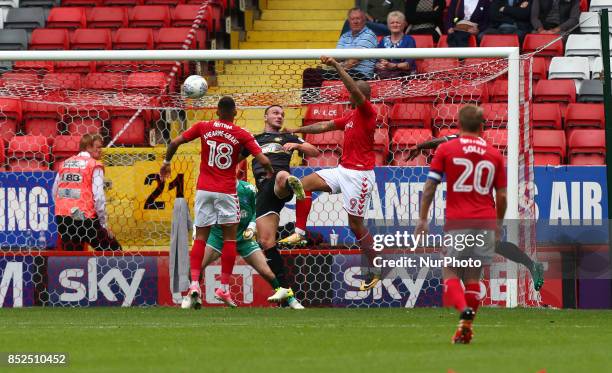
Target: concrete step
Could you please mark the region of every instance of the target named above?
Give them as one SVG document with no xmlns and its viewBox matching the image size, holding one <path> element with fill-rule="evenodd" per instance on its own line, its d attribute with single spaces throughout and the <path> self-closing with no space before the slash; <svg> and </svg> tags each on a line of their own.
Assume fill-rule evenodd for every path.
<svg viewBox="0 0 612 373">
<path fill-rule="evenodd" d="M 268 0 L 266 9 L 275 10 L 319 10 L 328 9 L 349 11 L 347 10 L 355 6 L 355 0 L 306 0 L 298 1 L 276 0 Z"/>
<path fill-rule="evenodd" d="M 343 21 L 338 20 L 336 21 L 276 21 L 262 20 L 255 20 L 254 25 L 254 29 L 260 31 L 293 31 L 297 30 L 302 31 L 309 31 L 313 30 L 326 31 L 335 31 L 339 34 L 343 25 Z"/>
<path fill-rule="evenodd" d="M 314 41 L 300 42 L 296 41 L 284 42 L 265 42 L 262 41 L 258 42 L 239 42 L 240 49 L 334 49 L 336 46 L 336 42 L 320 42 Z"/>
<path fill-rule="evenodd" d="M 253 42 L 263 41 L 274 42 L 285 42 L 300 41 L 304 42 L 308 41 L 321 42 L 333 42 L 335 44 L 339 38 L 340 34 L 340 30 L 328 31 L 315 31 L 310 30 L 306 31 L 292 31 L 280 33 L 273 31 L 248 31 L 246 35 L 246 42 Z"/>
<path fill-rule="evenodd" d="M 347 16 L 347 9 L 331 10 L 307 10 L 301 9 L 299 10 L 263 10 L 261 16 L 261 20 L 345 20 Z"/>
</svg>

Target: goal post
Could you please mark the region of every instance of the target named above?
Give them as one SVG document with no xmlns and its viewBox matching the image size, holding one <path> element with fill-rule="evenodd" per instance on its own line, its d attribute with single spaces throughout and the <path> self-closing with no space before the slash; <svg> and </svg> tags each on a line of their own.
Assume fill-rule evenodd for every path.
<svg viewBox="0 0 612 373">
<path fill-rule="evenodd" d="M 58 130 L 68 135 L 75 118 L 95 129 L 102 128 L 111 134 L 105 136 L 107 176 L 109 189 L 107 210 L 110 224 L 126 248 L 123 252 L 101 253 L 96 262 L 87 262 L 87 268 L 98 266 L 97 273 L 101 276 L 115 264 L 106 257 L 128 260 L 128 264 L 118 264 L 125 275 L 135 277 L 147 257 L 141 251 L 167 251 L 173 198 L 183 196 L 192 206 L 199 159 L 199 144 L 183 147 L 177 155 L 169 185 L 164 185 L 156 177 L 166 142 L 198 120 L 214 118 L 214 109 L 219 98 L 227 94 L 235 97 L 239 110 L 237 123 L 246 126 L 257 121 L 263 123 L 262 110 L 269 105 L 280 104 L 287 108 L 286 122 L 291 126 L 301 126 L 310 107 L 326 103 L 343 109 L 349 101 L 340 84 L 307 87 L 295 79 L 308 66 L 317 66 L 322 55 L 343 59 L 413 59 L 423 63 L 433 60 L 454 59 L 458 63 L 418 72 L 414 75 L 368 81 L 373 89 L 372 101 L 385 110 L 404 102 L 431 106 L 432 115 L 429 133 L 444 134 L 456 126 L 456 110 L 461 104 L 486 102 L 482 87 L 507 74 L 507 86 L 504 101 L 508 110 L 488 117 L 488 133 L 500 132 L 498 148 L 505 153 L 508 167 L 506 220 L 515 222 L 524 218 L 520 204 L 526 190 L 534 181 L 523 169 L 532 167 L 529 145 L 530 132 L 528 99 L 530 79 L 525 78 L 526 60 L 515 47 L 485 48 L 312 49 L 288 50 L 142 50 L 0 51 L 0 61 L 26 62 L 38 81 L 4 81 L 0 86 L 0 98 L 17 99 L 24 105 L 28 103 L 57 105 Z M 350 264 L 354 240 L 336 207 L 341 201 L 320 196 L 320 203 L 314 205 L 309 222 L 316 234 L 324 236 L 323 250 L 313 255 L 301 250 L 286 255 L 295 268 L 293 277 L 298 295 L 305 297 L 318 292 L 300 283 L 310 277 L 327 279 L 321 268 L 339 268 Z M 381 149 L 380 169 L 387 170 L 388 179 L 378 186 L 381 195 L 389 190 L 389 195 L 373 202 L 369 219 L 399 219 L 399 214 L 412 217 L 419 194 L 418 187 L 410 188 L 409 183 L 423 184 L 429 154 L 422 154 L 422 162 L 403 167 L 404 149 L 395 149 L 390 134 L 390 114 L 379 112 L 380 127 L 386 128 L 387 149 Z M 117 94 L 108 83 L 104 89 L 85 87 L 50 87 L 43 78 L 52 70 L 41 69 L 35 62 L 48 63 L 83 61 L 95 66 L 99 62 L 130 62 L 132 71 L 124 67 L 96 71 L 128 73 L 164 71 L 160 83 L 136 86 L 126 91 L 125 80 L 117 83 Z M 40 274 L 30 276 L 44 304 L 70 305 L 75 296 L 62 296 L 47 288 L 41 274 L 52 273 L 70 277 L 81 271 L 43 270 L 52 260 L 40 254 L 41 246 L 32 244 L 29 222 L 13 233 L 0 234 L 0 259 L 14 256 L 15 251 L 45 258 L 33 260 L 32 264 Z M 216 62 L 215 70 L 233 71 L 238 64 L 247 65 L 237 77 L 217 75 L 219 83 L 233 82 L 224 88 L 213 83 L 208 95 L 199 100 L 187 99 L 180 94 L 180 84 L 185 77 L 198 71 L 188 62 Z M 505 306 L 534 305 L 529 286 L 520 280 L 522 269 L 507 260 L 504 264 Z M 337 289 L 332 286 L 323 298 L 314 300 L 311 304 L 341 304 L 349 306 L 364 306 L 362 295 L 344 289 L 350 276 L 348 268 L 344 274 L 346 281 Z M 152 124 L 151 131 L 164 132 L 153 136 L 150 144 L 122 144 L 118 139 L 135 129 L 141 119 Z M 330 164 L 294 156 L 293 163 L 299 175 Z M 339 241 L 348 250 L 327 246 L 327 236 L 343 225 Z M 508 241 L 520 244 L 522 231 L 514 224 L 508 224 Z M 18 116 L 0 102 L 0 126 Z M 370 294 L 376 301 L 373 306 L 393 306 L 396 298 Z M 294 219 L 293 203 L 280 214 L 282 225 Z M 34 172 L 24 177 L 29 181 L 44 181 L 49 186 L 49 177 Z M 341 152 L 340 142 L 322 145 L 336 156 Z M 427 280 L 430 288 L 440 288 L 439 279 L 430 274 Z M 438 218 L 444 213 L 441 196 L 433 216 Z M 269 86 L 251 86 L 251 81 L 271 79 Z M 7 210 L 1 211 L 3 220 L 10 212 L 15 220 L 27 219 Z M 122 112 L 123 121 L 117 122 L 112 119 L 112 112 Z M 15 205 L 6 191 L 4 208 Z M 415 300 L 401 300 L 403 306 L 415 306 Z M 423 83 L 443 81 L 446 85 L 428 85 L 422 89 Z M 76 302 L 80 305 L 98 304 L 89 300 Z M 241 282 L 239 286 L 242 292 L 251 283 Z M 466 64 L 469 59 L 483 59 L 473 65 Z M 50 148 L 40 148 L 41 160 Z M 176 62 L 176 68 L 168 69 L 167 61 Z M 64 284 L 71 282 L 65 278 L 53 282 Z M 19 199 L 17 191 L 12 191 L 11 198 Z M 139 180 L 130 185 L 130 177 Z M 148 190 L 143 196 L 142 185 Z"/>
</svg>

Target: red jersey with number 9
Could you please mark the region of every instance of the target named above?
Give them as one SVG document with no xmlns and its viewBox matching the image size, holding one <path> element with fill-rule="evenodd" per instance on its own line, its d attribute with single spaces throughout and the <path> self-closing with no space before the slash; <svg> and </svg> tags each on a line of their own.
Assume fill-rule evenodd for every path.
<svg viewBox="0 0 612 373">
<path fill-rule="evenodd" d="M 263 152 L 252 135 L 247 131 L 228 121 L 217 120 L 198 122 L 182 134 L 184 140 L 191 141 L 199 137 L 201 141 L 201 157 L 200 172 L 197 184 L 197 189 L 206 191 L 230 194 L 236 194 L 236 169 L 242 148 L 246 148 L 253 156 Z"/>
<path fill-rule="evenodd" d="M 493 189 L 505 188 L 507 184 L 506 173 L 503 156 L 497 149 L 487 144 L 485 140 L 479 137 L 463 136 L 442 144 L 438 147 L 431 163 L 428 177 L 439 182 L 446 173 L 447 190 L 445 224 L 445 230 L 469 228 L 496 229 L 496 210 L 493 195 Z"/>
</svg>

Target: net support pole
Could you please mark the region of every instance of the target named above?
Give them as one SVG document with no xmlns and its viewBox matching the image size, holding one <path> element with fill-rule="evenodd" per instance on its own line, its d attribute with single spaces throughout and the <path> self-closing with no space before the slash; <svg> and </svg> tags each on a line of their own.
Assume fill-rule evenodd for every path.
<svg viewBox="0 0 612 373">
<path fill-rule="evenodd" d="M 611 80 L 610 57 L 609 18 L 609 9 L 606 8 L 599 11 L 600 25 L 600 36 L 602 51 L 603 73 L 603 95 L 604 101 L 606 149 L 612 149 L 612 87 Z M 612 151 L 606 150 L 606 163 L 608 211 L 606 212 L 608 228 L 612 219 L 612 210 L 610 207 L 610 202 L 612 199 L 612 171 L 610 167 L 612 164 Z M 608 231 L 608 243 L 612 242 L 612 232 Z M 609 244 L 609 258 L 612 259 L 612 245 Z"/>
<path fill-rule="evenodd" d="M 508 130 L 507 165 L 508 169 L 507 176 L 507 208 L 505 220 L 511 224 L 507 224 L 507 240 L 516 244 L 518 243 L 518 221 L 519 217 L 518 213 L 519 177 L 519 142 L 520 130 L 519 126 L 520 106 L 520 57 L 519 48 L 512 48 L 513 50 L 509 53 L 508 60 Z M 506 307 L 516 307 L 518 303 L 518 265 L 512 261 L 506 260 Z"/>
</svg>

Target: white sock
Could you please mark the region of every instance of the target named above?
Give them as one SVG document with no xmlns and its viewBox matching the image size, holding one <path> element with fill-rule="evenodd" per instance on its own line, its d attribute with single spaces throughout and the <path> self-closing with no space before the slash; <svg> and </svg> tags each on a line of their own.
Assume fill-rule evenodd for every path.
<svg viewBox="0 0 612 373">
<path fill-rule="evenodd" d="M 306 232 L 305 231 L 301 229 L 296 227 L 295 230 L 295 232 L 303 236 L 305 236 Z"/>
<path fill-rule="evenodd" d="M 199 282 L 197 281 L 192 281 L 190 286 L 195 287 L 195 286 L 199 286 Z"/>
</svg>

